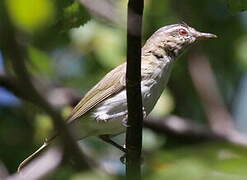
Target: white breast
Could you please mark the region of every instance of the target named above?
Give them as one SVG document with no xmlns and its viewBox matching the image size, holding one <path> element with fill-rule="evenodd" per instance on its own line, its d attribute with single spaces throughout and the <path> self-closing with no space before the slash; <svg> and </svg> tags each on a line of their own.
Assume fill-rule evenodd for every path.
<svg viewBox="0 0 247 180">
<path fill-rule="evenodd" d="M 81 121 L 83 127 L 86 131 L 85 126 L 91 132 L 92 128 L 94 128 L 94 134 L 117 134 L 121 133 L 125 131 L 125 127 L 123 125 L 122 120 L 127 117 L 127 104 L 126 91 L 125 89 L 113 96 L 98 104 L 91 112 L 89 116 L 91 120 L 89 122 Z M 152 73 L 152 77 L 147 80 L 143 80 L 141 84 L 142 90 L 142 96 L 144 109 L 147 115 L 150 113 L 158 100 L 161 94 L 166 86 L 169 76 L 171 69 L 172 63 L 162 63 L 154 70 L 156 71 Z M 84 132 L 89 135 L 89 132 Z"/>
<path fill-rule="evenodd" d="M 154 74 L 154 78 L 142 83 L 143 102 L 144 108 L 145 109 L 147 114 L 148 114 L 151 112 L 159 98 L 167 84 L 170 74 L 172 67 L 172 63 L 160 65 L 155 71 Z"/>
<path fill-rule="evenodd" d="M 141 84 L 142 90 L 143 105 L 145 110 L 147 114 L 149 114 L 158 100 L 166 85 L 170 74 L 172 63 L 161 63 L 155 70 L 153 73 L 152 78 L 151 78 L 147 80 L 143 80 Z M 127 112 L 126 90 L 122 90 L 121 92 L 115 95 L 101 103 L 97 105 L 94 111 L 93 112 L 95 117 L 103 116 L 107 118 L 106 113 L 109 117 L 114 116 L 115 118 L 114 114 L 118 114 L 122 117 L 122 112 Z"/>
</svg>

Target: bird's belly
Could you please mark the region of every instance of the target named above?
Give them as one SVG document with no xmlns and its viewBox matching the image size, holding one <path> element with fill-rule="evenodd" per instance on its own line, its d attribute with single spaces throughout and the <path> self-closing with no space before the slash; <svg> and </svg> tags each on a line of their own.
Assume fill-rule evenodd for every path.
<svg viewBox="0 0 247 180">
<path fill-rule="evenodd" d="M 112 115 L 116 114 L 117 113 L 122 112 L 127 110 L 126 92 L 126 90 L 123 90 L 118 93 L 107 99 L 101 103 L 100 103 L 94 108 L 94 112 L 93 112 L 96 118 L 99 115 L 107 113 L 107 114 Z"/>
<path fill-rule="evenodd" d="M 122 91 L 115 95 L 98 104 L 90 113 L 90 118 L 92 122 L 90 122 L 90 125 L 94 128 L 97 135 L 108 134 L 119 134 L 124 132 L 126 128 L 123 124 L 123 122 L 122 122 L 124 118 L 127 118 L 127 107 L 126 94 L 126 90 L 122 90 Z"/>
<path fill-rule="evenodd" d="M 142 94 L 144 110 L 145 110 L 147 115 L 152 111 L 160 96 L 165 88 L 170 74 L 171 68 L 170 66 L 166 66 L 164 70 L 160 74 L 157 78 L 153 79 L 151 79 L 142 84 Z"/>
<path fill-rule="evenodd" d="M 110 120 L 106 122 L 102 121 L 96 121 L 94 117 L 92 117 L 91 113 L 84 117 L 83 118 L 83 119 L 75 121 L 74 123 L 70 124 L 70 126 L 74 133 L 77 139 L 82 139 L 90 136 L 109 135 L 117 135 L 123 133 L 124 131 L 125 133 L 126 127 L 122 125 L 122 117 L 111 119 Z"/>
<path fill-rule="evenodd" d="M 155 84 L 151 86 L 143 86 L 143 97 L 142 95 L 143 101 L 143 106 L 146 114 L 148 115 L 153 109 L 161 94 L 164 88 L 159 86 L 160 85 Z"/>
<path fill-rule="evenodd" d="M 115 95 L 98 104 L 98 105 L 93 108 L 87 116 L 88 118 L 84 120 L 79 121 L 81 125 L 80 124 L 81 129 L 84 133 L 83 137 L 94 135 L 98 135 L 107 134 L 116 135 L 125 132 L 126 128 L 123 122 L 124 119 L 127 118 L 127 107 L 126 88 Z M 145 79 L 141 84 L 142 90 L 142 94 L 143 106 L 147 116 L 152 110 L 166 85 L 169 75 L 169 70 L 164 72 L 164 75 L 162 75 L 157 79 L 153 79 L 145 81 Z"/>
</svg>

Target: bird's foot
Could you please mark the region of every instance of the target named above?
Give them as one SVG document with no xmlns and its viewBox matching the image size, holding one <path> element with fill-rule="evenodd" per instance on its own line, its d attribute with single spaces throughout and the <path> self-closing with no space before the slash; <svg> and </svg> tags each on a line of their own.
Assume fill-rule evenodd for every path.
<svg viewBox="0 0 247 180">
<path fill-rule="evenodd" d="M 108 115 L 106 114 L 101 114 L 103 115 L 99 115 L 95 117 L 95 120 L 98 122 L 108 122 L 110 119 Z"/>
<path fill-rule="evenodd" d="M 128 121 L 128 116 L 126 115 L 123 119 L 122 121 L 122 125 L 127 128 L 130 127 L 127 123 Z"/>
<path fill-rule="evenodd" d="M 126 164 L 127 153 L 126 155 L 126 153 L 120 157 L 120 161 L 122 164 Z M 141 164 L 143 164 L 144 160 L 143 156 L 142 158 L 141 156 Z"/>
<path fill-rule="evenodd" d="M 126 150 L 125 146 L 122 146 L 118 144 L 112 140 L 110 139 L 109 135 L 100 135 L 99 138 L 105 142 L 110 144 L 114 146 L 120 150 L 125 153 L 127 153 L 127 148 Z"/>
<path fill-rule="evenodd" d="M 147 117 L 147 113 L 144 107 L 142 108 L 143 112 L 143 118 L 145 119 Z"/>
</svg>

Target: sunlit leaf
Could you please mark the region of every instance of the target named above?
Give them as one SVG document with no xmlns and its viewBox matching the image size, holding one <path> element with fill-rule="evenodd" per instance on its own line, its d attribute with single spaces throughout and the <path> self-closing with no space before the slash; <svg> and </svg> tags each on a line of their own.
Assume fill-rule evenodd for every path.
<svg viewBox="0 0 247 180">
<path fill-rule="evenodd" d="M 96 54 L 97 58 L 98 61 L 104 66 L 108 68 L 113 68 L 115 67 L 125 60 L 124 55 L 124 39 L 125 37 L 122 31 L 115 28 L 109 27 L 101 24 L 94 21 L 91 21 L 86 24 L 85 25 L 78 28 L 76 28 L 71 31 L 71 35 L 72 41 L 78 48 L 84 52 L 92 51 Z"/>
<path fill-rule="evenodd" d="M 30 32 L 37 31 L 41 28 L 48 25 L 52 22 L 54 13 L 54 6 L 51 0 L 6 0 L 7 8 L 8 8 L 8 12 L 12 20 L 16 26 L 25 31 Z"/>
<path fill-rule="evenodd" d="M 74 2 L 74 3 L 64 9 L 63 18 L 63 26 L 64 30 L 69 29 L 74 27 L 78 27 L 83 24 L 87 21 L 88 21 L 90 17 L 86 10 L 85 10 L 83 6 L 81 6 L 78 2 Z"/>
</svg>

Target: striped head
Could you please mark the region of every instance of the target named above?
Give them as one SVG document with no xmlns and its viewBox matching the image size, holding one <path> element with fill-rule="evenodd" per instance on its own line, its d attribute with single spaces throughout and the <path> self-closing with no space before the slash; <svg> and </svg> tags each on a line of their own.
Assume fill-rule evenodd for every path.
<svg viewBox="0 0 247 180">
<path fill-rule="evenodd" d="M 146 48 L 147 50 L 151 48 L 151 50 L 155 48 L 159 48 L 163 49 L 166 53 L 166 55 L 173 56 L 173 58 L 178 56 L 187 46 L 193 43 L 198 40 L 214 38 L 218 37 L 217 36 L 213 34 L 200 32 L 189 26 L 185 24 L 175 24 L 171 25 L 165 26 L 157 30 L 148 40 L 146 44 L 148 47 Z"/>
</svg>

